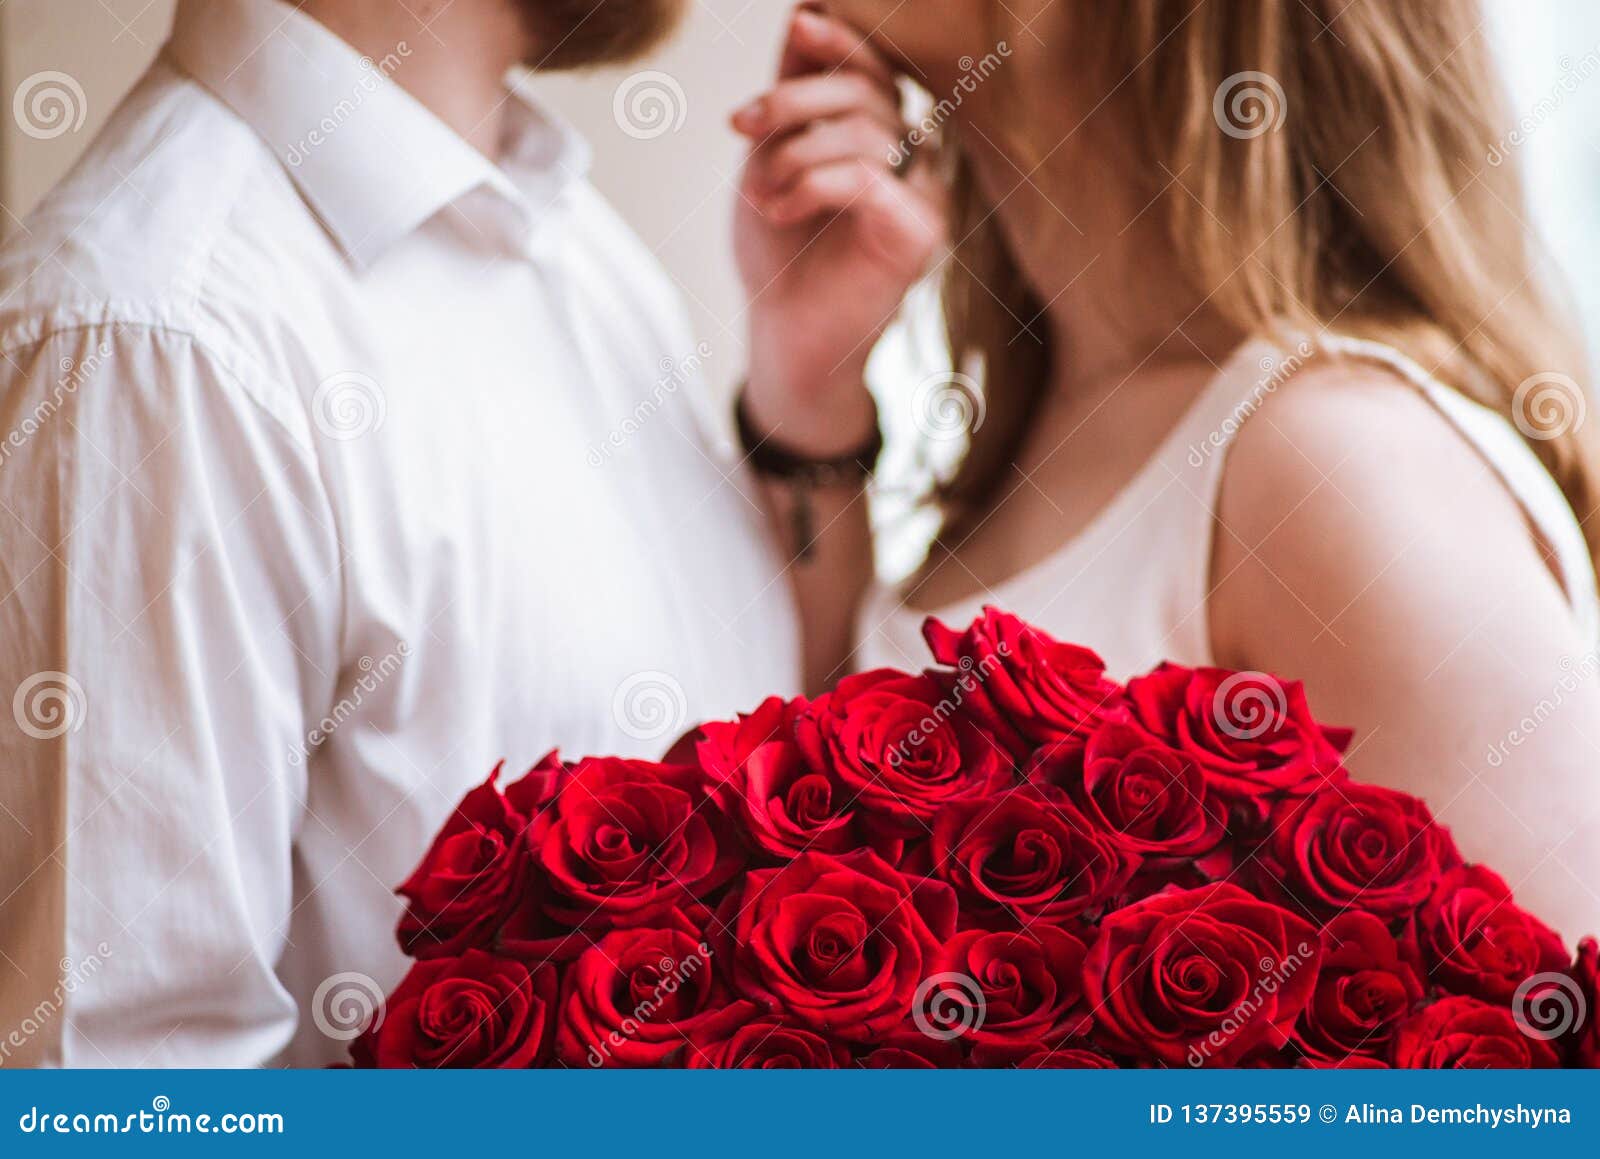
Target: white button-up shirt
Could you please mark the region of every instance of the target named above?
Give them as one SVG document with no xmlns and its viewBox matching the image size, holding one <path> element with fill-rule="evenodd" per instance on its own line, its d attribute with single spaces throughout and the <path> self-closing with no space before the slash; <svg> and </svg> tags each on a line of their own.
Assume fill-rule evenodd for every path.
<svg viewBox="0 0 1600 1159">
<path fill-rule="evenodd" d="M 0 256 L 0 688 L 14 711 L 0 731 L 0 1013 L 0 1059 L 98 1065 L 318 1063 L 341 1058 L 365 1002 L 401 976 L 393 893 L 459 797 L 503 757 L 517 773 L 549 749 L 656 756 L 695 719 L 728 714 L 799 685 L 797 631 L 787 585 L 746 481 L 699 411 L 703 376 L 737 373 L 691 337 L 668 278 L 586 181 L 584 146 L 532 105 L 513 96 L 502 162 L 492 165 L 386 77 L 396 60 L 364 60 L 320 25 L 274 0 L 188 0 L 164 52 L 88 152 Z"/>
</svg>

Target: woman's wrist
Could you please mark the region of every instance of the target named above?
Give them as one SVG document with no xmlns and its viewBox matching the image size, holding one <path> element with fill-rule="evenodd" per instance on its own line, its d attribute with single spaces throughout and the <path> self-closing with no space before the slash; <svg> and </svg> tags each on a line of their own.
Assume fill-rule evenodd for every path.
<svg viewBox="0 0 1600 1159">
<path fill-rule="evenodd" d="M 808 459 L 827 460 L 844 456 L 871 440 L 878 432 L 877 405 L 861 379 L 796 383 L 755 372 L 742 389 L 739 402 L 741 417 L 750 430 L 778 443 L 789 453 Z"/>
</svg>

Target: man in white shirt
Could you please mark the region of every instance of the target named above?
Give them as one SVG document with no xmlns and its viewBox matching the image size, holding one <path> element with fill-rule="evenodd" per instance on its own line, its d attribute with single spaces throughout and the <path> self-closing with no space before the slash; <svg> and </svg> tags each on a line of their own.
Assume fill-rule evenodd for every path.
<svg viewBox="0 0 1600 1159">
<path fill-rule="evenodd" d="M 735 457 L 704 438 L 691 402 L 716 354 L 690 337 L 667 277 L 587 183 L 583 143 L 500 81 L 528 45 L 568 61 L 633 53 L 670 26 L 678 0 L 533 4 L 549 26 L 531 37 L 517 6 L 464 0 L 406 39 L 355 47 L 335 34 L 372 4 L 309 4 L 326 22 L 270 0 L 187 0 L 165 50 L 71 177 L 55 190 L 0 259 L 0 678 L 17 718 L 0 733 L 0 1064 L 233 1065 L 324 1062 L 342 1056 L 353 1003 L 399 979 L 392 893 L 454 802 L 502 757 L 525 767 L 550 747 L 656 756 L 694 718 L 734 712 L 799 684 L 796 622 L 779 557 Z M 425 56 L 449 51 L 455 67 L 430 72 Z"/>
</svg>

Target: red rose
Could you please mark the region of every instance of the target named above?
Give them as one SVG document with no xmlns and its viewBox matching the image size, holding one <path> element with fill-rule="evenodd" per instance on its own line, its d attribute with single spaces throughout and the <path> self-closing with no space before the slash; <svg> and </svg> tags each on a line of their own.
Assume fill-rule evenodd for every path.
<svg viewBox="0 0 1600 1159">
<path fill-rule="evenodd" d="M 1427 807 L 1415 797 L 1375 785 L 1348 783 L 1337 789 L 1280 802 L 1270 818 L 1271 836 L 1254 873 L 1264 889 L 1281 888 L 1310 910 L 1328 915 L 1354 907 L 1391 920 L 1410 915 L 1427 898 L 1442 874 L 1460 861 L 1447 831 L 1435 823 Z"/>
<path fill-rule="evenodd" d="M 695 755 L 711 780 L 712 792 L 728 814 L 741 820 L 750 839 L 764 853 L 787 860 L 805 851 L 840 853 L 869 844 L 856 808 L 856 797 L 827 766 L 814 766 L 807 761 L 795 739 L 796 721 L 808 707 L 806 700 L 785 701 L 775 696 L 737 721 L 701 725 Z M 891 845 L 882 852 L 897 859 L 899 850 Z"/>
<path fill-rule="evenodd" d="M 1302 795 L 1346 777 L 1339 757 L 1352 736 L 1348 730 L 1325 728 L 1312 718 L 1301 684 L 1254 672 L 1237 673 L 1215 668 L 1189 669 L 1166 663 L 1148 675 L 1129 682 L 1126 695 L 1136 721 L 1147 730 L 1196 761 L 1205 772 L 1214 794 L 1252 819 L 1262 820 L 1273 797 L 1284 793 Z"/>
<path fill-rule="evenodd" d="M 1106 917 L 1087 957 L 1084 972 L 1086 999 L 1094 1014 L 1097 1038 L 1113 1053 L 1171 1064 L 1230 1066 L 1258 1048 L 1282 1048 L 1313 992 L 1321 955 L 1317 932 L 1308 922 L 1233 885 L 1220 883 L 1194 890 L 1173 890 L 1135 903 Z"/>
<path fill-rule="evenodd" d="M 1511 1069 L 1550 1068 L 1558 1065 L 1558 1057 L 1549 1043 L 1524 1035 L 1508 1008 L 1488 1004 L 1468 996 L 1448 996 L 1426 1007 L 1398 1029 L 1394 1039 L 1393 1062 L 1396 1067 L 1411 1069 Z"/>
<path fill-rule="evenodd" d="M 1137 862 L 1121 853 L 1111 836 L 1086 820 L 1060 789 L 1027 785 L 948 807 L 936 818 L 929 851 L 935 875 L 950 883 L 964 902 L 963 918 L 975 918 L 989 924 L 1004 918 L 1025 922 L 1041 918 L 1057 923 L 1100 909 L 1124 885 Z"/>
<path fill-rule="evenodd" d="M 1559 936 L 1542 922 L 1513 904 L 1510 890 L 1501 878 L 1482 865 L 1458 868 L 1442 878 L 1418 915 L 1419 939 L 1433 979 L 1450 993 L 1472 995 L 1490 1003 L 1507 1004 L 1525 980 L 1536 974 L 1565 971 L 1570 960 Z"/>
<path fill-rule="evenodd" d="M 548 964 L 531 969 L 525 962 L 471 949 L 462 957 L 436 958 L 416 963 L 391 995 L 377 1019 L 351 1046 L 353 1061 L 362 1068 L 527 1068 L 546 1062 L 557 988 L 556 970 Z"/>
<path fill-rule="evenodd" d="M 1111 1058 L 1087 1045 L 1064 1045 L 1053 1049 L 1039 1048 L 1012 1063 L 1003 1061 L 1003 1056 L 992 1056 L 982 1051 L 974 1051 L 973 1064 L 981 1068 L 1012 1066 L 1018 1070 L 1049 1069 L 1118 1069 L 1117 1065 Z"/>
<path fill-rule="evenodd" d="M 832 771 L 888 834 L 920 837 L 939 809 L 950 802 L 978 795 L 1005 781 L 1010 770 L 993 738 L 954 711 L 937 681 L 927 675 L 912 676 L 885 669 L 845 677 L 832 692 L 817 699 L 797 721 L 797 737 L 811 766 Z"/>
<path fill-rule="evenodd" d="M 1578 1000 L 1573 1001 L 1576 1021 L 1574 1028 L 1576 1063 L 1582 1067 L 1600 1069 L 1600 944 L 1593 937 L 1585 939 L 1580 943 L 1578 957 L 1572 972 L 1578 984 L 1581 998 L 1581 1013 Z"/>
<path fill-rule="evenodd" d="M 659 928 L 618 930 L 607 934 L 569 966 L 555 1041 L 556 1060 L 570 1066 L 654 1067 L 661 1064 L 693 1034 L 717 1035 L 751 1020 L 759 1011 L 753 1003 L 733 1001 L 716 977 L 711 951 L 687 920 L 674 911 Z"/>
<path fill-rule="evenodd" d="M 546 872 L 550 886 L 543 907 L 550 920 L 585 931 L 643 924 L 722 885 L 740 868 L 741 852 L 718 810 L 708 802 L 704 775 L 698 768 L 613 758 L 589 758 L 575 764 L 557 799 L 531 830 L 530 841 Z"/>
<path fill-rule="evenodd" d="M 1060 642 L 1007 613 L 988 606 L 964 632 L 958 633 L 930 616 L 922 631 L 936 661 L 956 671 L 945 674 L 952 700 L 1004 744 L 1019 761 L 1034 749 L 1047 746 L 1069 751 L 1080 750 L 1089 733 L 1103 720 L 1121 712 L 1121 688 L 1106 676 L 1104 662 L 1091 650 Z"/>
<path fill-rule="evenodd" d="M 1058 785 L 1069 793 L 1096 827 L 1107 831 L 1124 851 L 1142 858 L 1200 858 L 1217 848 L 1225 835 L 1226 811 L 1210 801 L 1204 773 L 1194 760 L 1128 723 L 1109 722 L 1091 734 L 1081 758 L 1063 758 L 1059 751 L 1045 750 L 1029 771 L 1030 779 Z"/>
<path fill-rule="evenodd" d="M 937 958 L 933 975 L 919 987 L 913 1018 L 923 1033 L 938 1040 L 961 1040 L 974 1046 L 1025 1057 L 1041 1043 L 1058 1041 L 1088 1027 L 1081 1009 L 1083 961 L 1087 950 L 1082 941 L 1066 931 L 1040 923 L 1022 931 L 996 932 L 973 930 L 955 935 Z"/>
<path fill-rule="evenodd" d="M 740 890 L 730 895 L 719 915 L 724 926 L 733 928 L 734 990 L 764 1003 L 790 1020 L 831 1037 L 868 1042 L 909 1021 L 915 989 L 929 974 L 940 945 L 954 933 L 956 905 L 953 893 L 944 883 L 906 877 L 868 850 L 837 857 L 807 852 L 782 869 L 750 871 Z"/>
<path fill-rule="evenodd" d="M 398 891 L 409 903 L 398 929 L 399 943 L 406 954 L 419 958 L 455 956 L 472 947 L 488 947 L 515 907 L 524 900 L 533 868 L 523 836 L 530 817 L 512 806 L 496 786 L 503 761 L 482 785 L 470 791 L 458 805 L 415 870 Z"/>
<path fill-rule="evenodd" d="M 904 1048 L 894 1047 L 881 1047 L 867 1053 L 857 1060 L 857 1065 L 863 1069 L 906 1070 L 939 1069 L 939 1065 L 924 1056 Z"/>
<path fill-rule="evenodd" d="M 1333 1066 L 1346 1064 L 1353 1059 L 1383 1060 L 1398 1025 L 1406 1020 L 1423 995 L 1423 987 L 1414 960 L 1414 949 L 1405 953 L 1382 920 L 1368 913 L 1353 911 L 1335 917 L 1322 929 L 1323 957 L 1313 997 L 1302 1015 L 1295 1035 L 1296 1043 L 1311 1064 Z"/>
<path fill-rule="evenodd" d="M 700 1032 L 690 1034 L 687 1052 L 687 1066 L 692 1069 L 843 1069 L 851 1064 L 848 1050 L 807 1029 L 788 1025 L 775 1018 L 765 1018 L 746 1024 L 730 1032 L 713 1035 Z"/>
</svg>

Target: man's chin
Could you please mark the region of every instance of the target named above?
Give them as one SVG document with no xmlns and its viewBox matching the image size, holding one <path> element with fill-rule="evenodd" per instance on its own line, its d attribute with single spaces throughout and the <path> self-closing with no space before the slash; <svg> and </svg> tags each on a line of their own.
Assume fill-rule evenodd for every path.
<svg viewBox="0 0 1600 1159">
<path fill-rule="evenodd" d="M 690 0 L 517 0 L 537 46 L 525 62 L 531 68 L 547 71 L 623 63 L 639 58 L 660 45 L 677 29 L 690 5 Z"/>
</svg>

